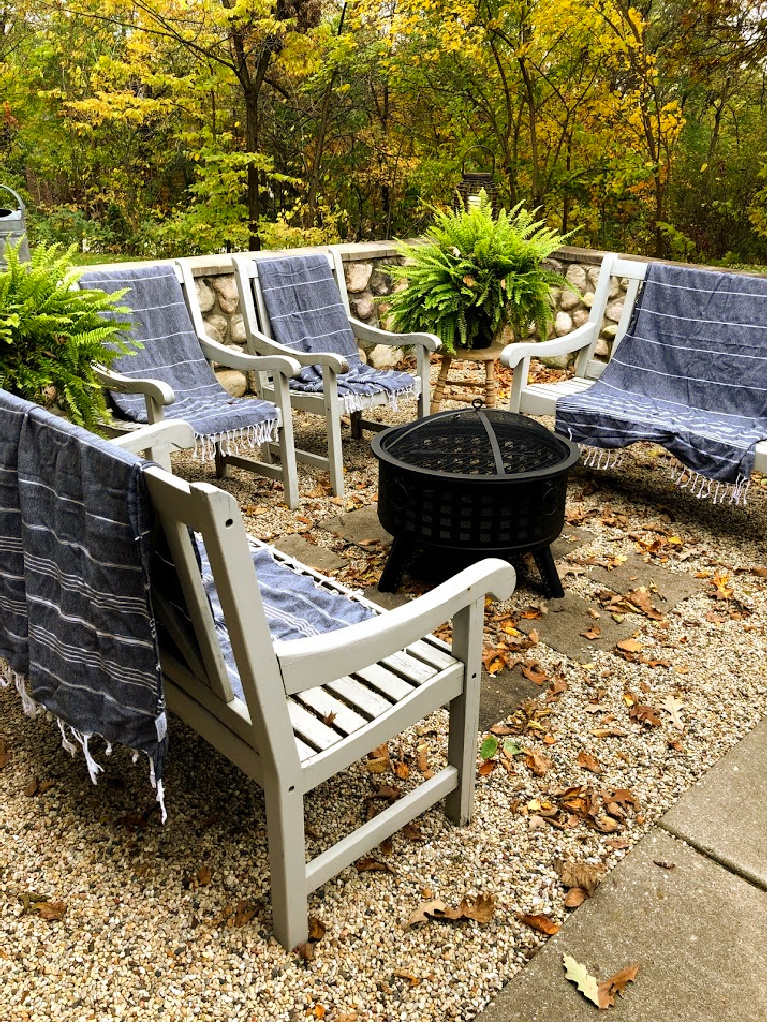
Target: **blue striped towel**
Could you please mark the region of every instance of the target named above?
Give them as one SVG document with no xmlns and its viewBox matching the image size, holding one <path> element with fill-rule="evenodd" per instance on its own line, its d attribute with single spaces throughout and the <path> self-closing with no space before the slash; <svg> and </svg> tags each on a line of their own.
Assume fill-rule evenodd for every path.
<svg viewBox="0 0 767 1022">
<path fill-rule="evenodd" d="M 98 734 L 109 743 L 120 742 L 148 756 L 163 811 L 161 781 L 166 749 L 166 720 L 155 628 L 150 597 L 150 540 L 152 513 L 143 478 L 142 460 L 36 406 L 23 403 L 0 390 L 0 422 L 9 441 L 2 446 L 2 477 L 7 481 L 0 492 L 0 549 L 10 550 L 0 569 L 0 601 L 12 601 L 12 614 L 4 615 L 0 642 L 24 695 L 23 675 L 29 676 L 34 703 L 26 696 L 25 709 L 34 711 L 36 702 L 58 719 L 65 745 L 73 753 L 72 737 L 81 744 L 93 782 L 99 769 L 88 747 L 89 738 Z"/>
<path fill-rule="evenodd" d="M 334 353 L 345 357 L 349 364 L 349 371 L 337 376 L 338 391 L 347 413 L 359 411 L 368 406 L 370 397 L 385 393 L 388 403 L 395 407 L 399 398 L 420 393 L 420 381 L 406 373 L 374 368 L 363 364 L 327 256 L 318 254 L 257 260 L 262 292 L 274 339 L 295 351 L 310 354 L 316 352 Z M 289 383 L 290 389 L 307 392 L 322 392 L 322 368 L 317 366 L 306 366 Z"/>
<path fill-rule="evenodd" d="M 218 437 L 230 443 L 245 442 L 253 446 L 277 439 L 277 408 L 269 402 L 248 398 L 232 398 L 220 384 L 203 354 L 184 299 L 183 291 L 172 266 L 165 264 L 122 269 L 108 268 L 88 271 L 80 277 L 80 287 L 112 292 L 126 287 L 131 288 L 120 302 L 131 310 L 132 322 L 130 337 L 145 346 L 134 355 L 119 356 L 111 367 L 130 378 L 149 378 L 169 384 L 174 392 L 176 401 L 163 412 L 168 418 L 183 418 L 192 425 L 205 453 L 206 443 Z M 147 423 L 144 396 L 111 392 L 112 401 L 126 418 L 141 423 Z"/>
<path fill-rule="evenodd" d="M 687 485 L 701 497 L 738 502 L 744 497 L 754 462 L 754 445 L 767 437 L 767 279 L 702 270 L 691 267 L 651 264 L 632 321 L 626 334 L 599 380 L 581 393 L 557 401 L 556 430 L 582 444 L 601 449 L 620 448 L 642 439 L 663 445 L 689 469 Z"/>
</svg>

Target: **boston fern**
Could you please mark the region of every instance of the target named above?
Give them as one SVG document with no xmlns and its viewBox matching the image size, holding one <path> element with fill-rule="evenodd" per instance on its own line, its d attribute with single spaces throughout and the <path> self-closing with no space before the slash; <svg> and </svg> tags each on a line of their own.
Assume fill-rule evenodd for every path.
<svg viewBox="0 0 767 1022">
<path fill-rule="evenodd" d="M 561 276 L 540 264 L 566 240 L 518 205 L 507 211 L 502 209 L 495 219 L 487 196 L 481 192 L 478 204 L 455 211 L 435 211 L 435 224 L 426 232 L 427 244 L 411 246 L 400 242 L 397 251 L 406 258 L 406 265 L 388 267 L 393 279 L 406 282 L 406 287 L 387 297 L 389 323 L 402 332 L 427 331 L 438 335 L 447 354 L 459 346 L 469 348 L 489 346 L 504 326 L 511 325 L 516 333 L 526 336 L 529 324 L 534 323 L 542 339 L 547 336 L 555 315 L 550 288 L 565 285 Z"/>
<path fill-rule="evenodd" d="M 54 403 L 72 422 L 90 429 L 109 418 L 103 391 L 94 373 L 94 363 L 108 366 L 118 355 L 131 353 L 138 345 L 119 336 L 119 331 L 130 324 L 107 318 L 107 314 L 127 312 L 116 304 L 125 291 L 109 295 L 101 291 L 72 289 L 81 273 L 70 264 L 74 246 L 65 252 L 55 245 L 36 247 L 29 262 L 20 262 L 18 246 L 7 245 L 4 252 L 7 266 L 0 274 L 0 386 L 18 396 L 43 404 Z"/>
</svg>

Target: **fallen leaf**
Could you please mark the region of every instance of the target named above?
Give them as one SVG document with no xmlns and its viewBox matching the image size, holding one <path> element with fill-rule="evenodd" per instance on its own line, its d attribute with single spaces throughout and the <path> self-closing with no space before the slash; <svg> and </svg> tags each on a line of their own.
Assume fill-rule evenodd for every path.
<svg viewBox="0 0 767 1022">
<path fill-rule="evenodd" d="M 410 988 L 414 987 L 420 984 L 421 978 L 406 970 L 398 969 L 394 971 L 393 976 L 407 980 Z"/>
<path fill-rule="evenodd" d="M 669 713 L 672 725 L 680 730 L 684 730 L 684 722 L 680 714 L 681 709 L 683 709 L 685 705 L 683 701 L 673 696 L 668 696 L 661 704 L 662 709 Z"/>
<path fill-rule="evenodd" d="M 544 915 L 537 915 L 519 914 L 518 919 L 535 930 L 548 935 L 555 935 L 559 930 L 561 926 L 549 917 Z"/>
<path fill-rule="evenodd" d="M 522 668 L 522 674 L 531 681 L 538 685 L 540 685 L 549 680 L 549 677 L 544 669 L 536 662 L 526 664 Z"/>
<path fill-rule="evenodd" d="M 237 906 L 233 919 L 233 925 L 238 928 L 245 925 L 256 916 L 261 907 L 260 903 L 255 903 L 240 899 Z"/>
<path fill-rule="evenodd" d="M 566 895 L 564 901 L 565 908 L 574 908 L 578 907 L 586 900 L 587 896 L 586 892 L 581 887 L 574 887 L 569 890 Z"/>
<path fill-rule="evenodd" d="M 402 827 L 402 835 L 408 840 L 412 842 L 421 842 L 426 840 L 425 836 L 420 826 L 417 823 L 411 822 Z"/>
<path fill-rule="evenodd" d="M 578 990 L 583 993 L 586 998 L 599 1007 L 599 987 L 596 978 L 587 971 L 586 967 L 565 953 L 563 956 L 563 962 L 566 969 L 566 978 L 572 982 L 576 983 Z"/>
<path fill-rule="evenodd" d="M 393 855 L 393 842 L 391 837 L 389 837 L 380 842 L 379 849 L 382 855 L 389 856 Z"/>
<path fill-rule="evenodd" d="M 634 639 L 630 638 L 618 641 L 616 644 L 617 649 L 622 651 L 631 653 L 640 652 L 643 648 L 641 643 Z"/>
<path fill-rule="evenodd" d="M 664 860 L 653 860 L 654 864 L 665 870 L 672 870 L 676 867 L 676 863 Z"/>
<path fill-rule="evenodd" d="M 539 752 L 527 752 L 524 756 L 524 760 L 525 764 L 532 772 L 538 776 L 543 776 L 553 766 L 553 761 Z"/>
<path fill-rule="evenodd" d="M 371 857 L 363 857 L 355 863 L 358 873 L 369 872 L 381 872 L 394 873 L 388 864 L 375 859 Z"/>
<path fill-rule="evenodd" d="M 579 889 L 583 891 L 586 897 L 590 897 L 594 892 L 604 873 L 604 866 L 582 862 L 564 862 L 555 867 L 563 886 L 572 889 Z"/>
<path fill-rule="evenodd" d="M 589 640 L 595 640 L 601 637 L 601 628 L 596 625 L 592 625 L 587 631 L 580 633 L 583 637 Z"/>
<path fill-rule="evenodd" d="M 478 770 L 479 776 L 487 776 L 493 772 L 497 764 L 497 760 L 493 759 L 485 759 L 480 765 Z"/>
<path fill-rule="evenodd" d="M 321 720 L 324 725 L 328 726 L 332 725 L 336 717 L 335 711 L 332 711 L 327 714 L 322 716 Z"/>
<path fill-rule="evenodd" d="M 23 794 L 27 797 L 33 797 L 39 793 L 39 779 L 35 777 L 26 784 L 23 790 Z"/>
<path fill-rule="evenodd" d="M 602 769 L 598 759 L 592 755 L 584 751 L 581 751 L 577 758 L 578 765 L 587 770 L 594 773 L 600 773 Z"/>
<path fill-rule="evenodd" d="M 614 1005 L 617 994 L 624 995 L 626 984 L 635 980 L 640 968 L 639 963 L 633 965 L 626 967 L 607 980 L 599 982 L 599 996 L 598 1005 L 602 1010 Z"/>
<path fill-rule="evenodd" d="M 498 739 L 493 735 L 486 737 L 483 741 L 480 748 L 480 756 L 483 760 L 487 760 L 491 758 L 496 754 L 498 747 Z"/>
<path fill-rule="evenodd" d="M 393 766 L 393 771 L 399 779 L 405 780 L 409 777 L 410 769 L 406 762 L 403 760 L 397 760 Z"/>
<path fill-rule="evenodd" d="M 62 919 L 66 913 L 67 907 L 65 903 L 61 902 L 56 902 L 52 903 L 44 901 L 37 903 L 34 907 L 34 911 L 43 919 L 50 921 L 56 921 Z"/>
<path fill-rule="evenodd" d="M 431 919 L 445 919 L 453 921 L 463 919 L 473 919 L 480 922 L 487 922 L 492 919 L 495 911 L 495 900 L 493 895 L 480 895 L 473 903 L 464 898 L 457 909 L 438 899 L 434 899 L 422 903 L 410 917 L 405 924 L 405 930 L 413 925 Z"/>
<path fill-rule="evenodd" d="M 649 726 L 659 726 L 661 722 L 657 709 L 644 705 L 635 705 L 630 708 L 629 713 L 630 719 Z"/>
<path fill-rule="evenodd" d="M 210 884 L 212 879 L 212 871 L 209 865 L 205 864 L 197 871 L 197 881 L 200 886 L 206 886 Z"/>
</svg>

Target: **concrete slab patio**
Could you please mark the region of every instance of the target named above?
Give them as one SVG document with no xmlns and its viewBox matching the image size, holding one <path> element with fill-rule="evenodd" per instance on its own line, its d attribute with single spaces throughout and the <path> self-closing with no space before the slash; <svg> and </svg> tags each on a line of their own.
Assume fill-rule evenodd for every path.
<svg viewBox="0 0 767 1022">
<path fill-rule="evenodd" d="M 481 1022 L 577 1022 L 593 1019 L 596 1008 L 565 977 L 563 954 L 569 954 L 600 981 L 626 967 L 638 962 L 640 971 L 610 1011 L 623 1022 L 763 1022 L 767 1017 L 767 872 L 764 861 L 767 803 L 760 795 L 767 777 L 767 723 L 763 722 L 705 775 L 605 879 L 592 897 L 573 913 L 560 930 L 478 1017 Z"/>
</svg>

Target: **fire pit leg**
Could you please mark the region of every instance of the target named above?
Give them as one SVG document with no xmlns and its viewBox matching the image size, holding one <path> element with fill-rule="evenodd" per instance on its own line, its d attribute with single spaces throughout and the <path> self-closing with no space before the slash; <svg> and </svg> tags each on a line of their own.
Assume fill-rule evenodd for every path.
<svg viewBox="0 0 767 1022">
<path fill-rule="evenodd" d="M 394 592 L 399 585 L 408 559 L 414 548 L 412 543 L 402 538 L 394 538 L 392 546 L 377 587 L 380 592 Z"/>
<path fill-rule="evenodd" d="M 545 592 L 547 596 L 555 598 L 564 597 L 565 593 L 556 569 L 553 557 L 549 546 L 545 546 L 532 552 L 543 582 Z"/>
</svg>

